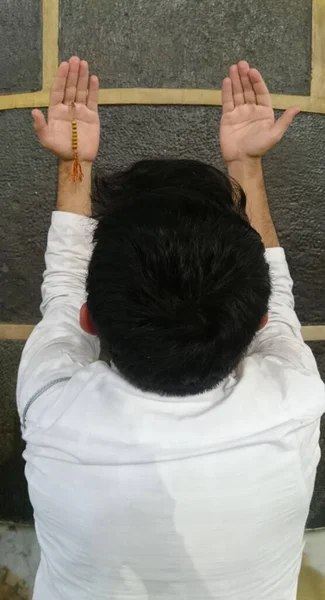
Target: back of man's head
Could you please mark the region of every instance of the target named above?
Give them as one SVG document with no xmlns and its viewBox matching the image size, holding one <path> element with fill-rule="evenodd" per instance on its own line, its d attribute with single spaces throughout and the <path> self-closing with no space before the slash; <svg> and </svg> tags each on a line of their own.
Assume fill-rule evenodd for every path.
<svg viewBox="0 0 325 600">
<path fill-rule="evenodd" d="M 217 386 L 237 366 L 255 335 L 267 310 L 270 291 L 269 271 L 260 237 L 250 226 L 245 215 L 245 195 L 241 189 L 234 187 L 226 176 L 212 167 L 196 161 L 178 160 L 151 160 L 137 163 L 128 170 L 99 180 L 94 200 L 99 208 L 99 218 L 95 236 L 95 246 L 90 264 L 87 285 L 88 309 L 102 343 L 109 351 L 114 364 L 124 378 L 141 390 L 160 394 L 184 396 L 200 393 Z"/>
</svg>

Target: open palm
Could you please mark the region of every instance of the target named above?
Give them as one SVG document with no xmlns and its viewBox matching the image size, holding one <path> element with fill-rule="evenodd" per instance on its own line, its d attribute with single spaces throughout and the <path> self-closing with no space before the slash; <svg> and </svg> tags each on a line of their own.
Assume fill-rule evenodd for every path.
<svg viewBox="0 0 325 600">
<path fill-rule="evenodd" d="M 98 111 L 98 93 L 99 85 L 97 76 L 89 76 L 88 63 L 73 56 L 69 61 L 60 64 L 51 92 L 47 123 L 42 112 L 37 109 L 33 111 L 34 124 L 35 130 L 42 145 L 57 156 L 65 160 L 73 160 L 72 137 L 72 130 L 71 123 L 73 116 L 77 122 L 79 160 L 92 162 L 96 157 L 98 150 L 100 129 Z M 72 103 L 75 103 L 75 109 L 72 108 Z"/>
<path fill-rule="evenodd" d="M 242 61 L 230 68 L 230 76 L 224 80 L 222 90 L 223 112 L 220 127 L 220 142 L 223 158 L 227 163 L 248 158 L 261 157 L 281 139 L 295 116 L 299 112 L 299 108 L 290 108 L 276 122 L 273 111 L 270 94 L 259 72 L 255 69 L 250 69 L 247 62 Z"/>
</svg>

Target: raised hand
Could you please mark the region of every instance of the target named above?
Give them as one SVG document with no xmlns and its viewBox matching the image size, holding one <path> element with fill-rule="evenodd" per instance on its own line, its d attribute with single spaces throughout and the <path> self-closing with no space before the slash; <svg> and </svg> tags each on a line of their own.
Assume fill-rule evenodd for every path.
<svg viewBox="0 0 325 600">
<path fill-rule="evenodd" d="M 280 141 L 300 109 L 296 107 L 290 108 L 276 121 L 274 115 L 270 94 L 265 83 L 257 69 L 250 68 L 247 62 L 241 60 L 237 65 L 233 65 L 230 69 L 229 77 L 223 80 L 222 94 L 223 113 L 220 126 L 220 142 L 222 154 L 226 163 L 251 158 L 259 158 Z"/>
<path fill-rule="evenodd" d="M 72 57 L 68 62 L 61 62 L 51 91 L 47 122 L 42 112 L 37 109 L 32 111 L 35 130 L 42 145 L 63 160 L 73 160 L 71 121 L 73 117 L 72 103 L 75 102 L 75 118 L 77 122 L 78 142 L 78 157 L 81 162 L 91 162 L 96 158 L 99 144 L 99 133 L 98 98 L 99 82 L 96 76 L 89 77 L 89 70 L 87 62 L 76 57 Z"/>
</svg>

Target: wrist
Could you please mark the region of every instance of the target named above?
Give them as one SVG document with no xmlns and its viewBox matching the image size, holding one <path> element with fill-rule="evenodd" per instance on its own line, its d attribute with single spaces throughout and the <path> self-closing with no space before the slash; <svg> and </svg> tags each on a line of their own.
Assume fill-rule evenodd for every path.
<svg viewBox="0 0 325 600">
<path fill-rule="evenodd" d="M 71 176 L 74 159 L 67 159 L 59 158 L 59 170 L 63 173 L 70 174 Z M 81 169 L 82 167 L 82 172 L 86 174 L 86 175 L 90 173 L 92 168 L 93 163 L 89 161 L 80 161 Z"/>
<path fill-rule="evenodd" d="M 73 182 L 72 180 L 73 160 L 65 160 L 59 159 L 58 183 L 57 210 L 67 212 L 88 216 L 92 215 L 90 193 L 91 195 L 91 181 L 92 163 L 86 161 L 80 162 L 83 176 L 81 182 Z"/>
<path fill-rule="evenodd" d="M 265 247 L 277 247 L 279 243 L 270 212 L 265 188 L 262 163 L 262 158 L 249 158 L 227 163 L 228 172 L 229 176 L 238 182 L 246 194 L 246 213 L 252 226 L 260 235 Z"/>
<path fill-rule="evenodd" d="M 247 180 L 258 179 L 262 176 L 263 178 L 262 157 L 245 157 L 245 158 L 229 162 L 226 163 L 227 168 L 229 176 L 234 179 L 239 183 L 243 185 Z"/>
</svg>

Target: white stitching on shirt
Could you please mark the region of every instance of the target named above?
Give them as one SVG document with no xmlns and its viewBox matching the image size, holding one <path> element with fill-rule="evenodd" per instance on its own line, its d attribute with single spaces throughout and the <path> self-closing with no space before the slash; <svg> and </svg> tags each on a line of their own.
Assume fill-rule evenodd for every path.
<svg viewBox="0 0 325 600">
<path fill-rule="evenodd" d="M 72 378 L 70 377 L 62 377 L 54 380 L 50 382 L 45 385 L 35 393 L 33 395 L 29 400 L 26 405 L 23 412 L 22 419 L 22 428 L 25 429 L 26 427 L 26 419 L 27 413 L 30 407 L 34 402 L 36 400 L 44 393 L 50 389 L 50 388 L 59 383 L 68 381 Z"/>
</svg>

